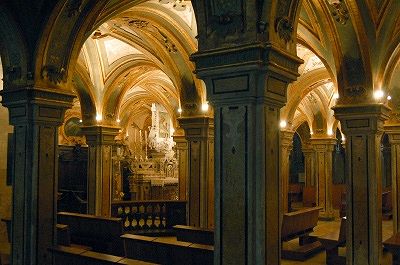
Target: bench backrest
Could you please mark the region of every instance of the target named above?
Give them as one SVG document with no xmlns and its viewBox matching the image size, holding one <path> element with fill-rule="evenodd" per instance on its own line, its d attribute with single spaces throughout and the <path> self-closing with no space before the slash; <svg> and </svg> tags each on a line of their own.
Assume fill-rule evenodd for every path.
<svg viewBox="0 0 400 265">
<path fill-rule="evenodd" d="M 176 234 L 177 240 L 182 241 L 196 243 L 200 244 L 213 245 L 214 243 L 214 231 L 211 229 L 197 227 L 182 225 L 176 225 L 173 227 Z"/>
<path fill-rule="evenodd" d="M 306 234 L 312 232 L 314 227 L 317 225 L 319 214 L 321 207 L 314 207 L 305 209 L 304 209 L 289 213 L 285 213 L 283 216 L 281 234 L 282 241 L 286 241 Z"/>
<path fill-rule="evenodd" d="M 346 217 L 342 217 L 341 219 L 339 235 L 338 241 L 341 243 L 345 243 L 346 239 Z"/>
<path fill-rule="evenodd" d="M 58 223 L 68 225 L 72 243 L 90 246 L 96 251 L 98 251 L 116 255 L 124 255 L 123 241 L 119 238 L 123 233 L 123 224 L 121 218 L 113 218 L 66 212 L 59 212 L 57 216 L 58 218 Z"/>
<path fill-rule="evenodd" d="M 303 206 L 306 207 L 315 207 L 316 205 L 316 191 L 315 187 L 311 186 L 305 186 L 303 189 Z"/>
</svg>

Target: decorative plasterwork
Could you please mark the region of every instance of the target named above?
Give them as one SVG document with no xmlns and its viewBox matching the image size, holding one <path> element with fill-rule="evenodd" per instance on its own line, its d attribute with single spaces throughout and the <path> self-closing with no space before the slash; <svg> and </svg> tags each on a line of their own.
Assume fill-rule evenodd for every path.
<svg viewBox="0 0 400 265">
<path fill-rule="evenodd" d="M 331 12 L 332 15 L 337 22 L 343 25 L 346 25 L 347 22 L 350 16 L 349 17 L 349 12 L 344 0 L 327 0 L 330 6 Z"/>
</svg>

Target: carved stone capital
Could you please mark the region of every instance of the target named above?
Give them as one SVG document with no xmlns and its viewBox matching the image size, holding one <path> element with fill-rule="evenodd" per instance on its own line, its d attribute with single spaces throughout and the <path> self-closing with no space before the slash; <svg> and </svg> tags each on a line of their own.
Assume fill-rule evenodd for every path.
<svg viewBox="0 0 400 265">
<path fill-rule="evenodd" d="M 292 131 L 283 130 L 281 131 L 280 132 L 280 144 L 282 148 L 288 148 L 286 149 L 291 150 L 293 147 L 293 138 L 294 132 Z"/>
<path fill-rule="evenodd" d="M 390 108 L 384 104 L 378 103 L 374 103 L 372 104 L 364 104 L 342 105 L 337 105 L 333 107 L 334 115 L 336 119 L 340 120 L 342 130 L 346 136 L 349 135 L 359 134 L 382 133 L 383 131 L 384 121 L 389 118 Z"/>
<path fill-rule="evenodd" d="M 93 126 L 81 126 L 82 132 L 86 137 L 86 141 L 89 146 L 102 145 L 110 145 L 115 144 L 115 138 L 119 133 L 120 128 L 119 127 L 109 126 L 100 125 L 97 125 Z"/>
<path fill-rule="evenodd" d="M 311 138 L 311 143 L 312 149 L 316 152 L 332 152 L 334 149 L 335 144 L 336 146 L 337 140 L 334 138 Z"/>
<path fill-rule="evenodd" d="M 185 138 L 188 140 L 200 140 L 213 139 L 214 137 L 214 120 L 213 118 L 201 116 L 196 116 L 198 117 L 184 117 L 178 118 L 178 120 L 180 127 L 184 129 L 185 133 Z"/>
<path fill-rule="evenodd" d="M 74 94 L 64 91 L 58 91 L 45 89 L 41 89 L 29 87 L 20 88 L 11 90 L 5 90 L 1 91 L 2 100 L 2 104 L 7 107 L 9 111 L 10 123 L 13 125 L 26 124 L 30 122 L 37 123 L 45 123 L 50 125 L 59 126 L 64 122 L 65 110 L 71 108 L 73 104 Z"/>
<path fill-rule="evenodd" d="M 385 125 L 384 128 L 386 135 L 387 133 L 389 137 L 389 141 L 391 145 L 400 145 L 400 123 L 396 124 L 393 124 Z"/>
</svg>

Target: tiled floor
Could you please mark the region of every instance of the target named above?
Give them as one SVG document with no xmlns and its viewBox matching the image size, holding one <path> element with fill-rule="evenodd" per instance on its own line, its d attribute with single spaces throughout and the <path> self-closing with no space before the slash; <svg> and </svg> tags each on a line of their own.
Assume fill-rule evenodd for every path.
<svg viewBox="0 0 400 265">
<path fill-rule="evenodd" d="M 296 265 L 300 264 L 305 265 L 325 265 L 325 253 L 326 252 L 322 251 L 311 258 L 303 262 L 299 261 L 282 260 L 281 265 Z M 340 226 L 340 222 L 338 218 L 334 221 L 330 222 L 323 221 L 319 221 L 317 226 L 314 231 L 319 234 L 323 234 L 338 230 Z M 392 234 L 392 221 L 382 221 L 382 237 L 383 241 L 390 237 Z M 382 258 L 382 265 L 388 265 L 392 264 L 391 261 L 391 254 L 387 252 L 384 252 Z M 345 248 L 342 248 L 339 250 L 341 255 L 345 256 Z M 284 244 L 297 244 L 298 240 L 296 241 L 292 241 Z"/>
</svg>

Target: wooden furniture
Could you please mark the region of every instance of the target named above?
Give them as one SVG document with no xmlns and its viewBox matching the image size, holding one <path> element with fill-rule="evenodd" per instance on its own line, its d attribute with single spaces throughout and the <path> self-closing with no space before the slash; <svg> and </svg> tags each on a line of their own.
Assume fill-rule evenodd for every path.
<svg viewBox="0 0 400 265">
<path fill-rule="evenodd" d="M 60 265 L 111 265 L 115 264 L 136 265 L 154 265 L 157 263 L 152 263 L 141 261 L 134 259 L 130 259 L 118 256 L 111 255 L 90 251 L 85 249 L 65 246 L 56 246 L 49 249 L 53 254 L 55 264 Z"/>
<path fill-rule="evenodd" d="M 121 218 L 113 218 L 94 216 L 92 215 L 63 212 L 57 213 L 58 223 L 68 225 L 69 229 L 71 243 L 90 247 L 95 251 L 120 256 L 124 256 L 124 252 L 123 243 L 120 237 L 123 233 L 123 224 Z"/>
<path fill-rule="evenodd" d="M 175 237 L 151 237 L 128 234 L 121 236 L 124 240 L 127 258 L 134 258 L 150 262 L 159 263 L 165 265 L 175 265 L 179 264 L 192 265 L 213 265 L 213 255 L 214 247 L 210 245 L 199 244 L 190 242 L 180 241 Z"/>
<path fill-rule="evenodd" d="M 314 186 L 305 186 L 303 189 L 303 206 L 306 207 L 315 207 L 316 205 L 316 190 Z"/>
<path fill-rule="evenodd" d="M 176 233 L 177 240 L 179 241 L 183 241 L 201 244 L 212 245 L 214 245 L 214 230 L 210 229 L 197 227 L 181 225 L 175 225 L 173 228 Z"/>
<path fill-rule="evenodd" d="M 339 247 L 344 247 L 346 242 L 346 217 L 342 217 L 341 219 L 339 232 L 337 231 L 326 234 L 319 236 L 317 236 L 318 240 L 322 245 L 326 252 L 326 265 L 346 265 L 346 257 L 339 256 Z"/>
<path fill-rule="evenodd" d="M 395 265 L 400 265 L 400 232 L 397 233 L 388 239 L 383 242 L 384 248 L 388 250 L 388 251 L 392 253 L 392 264 Z"/>
<path fill-rule="evenodd" d="M 299 245 L 294 247 L 290 248 L 284 245 L 282 247 L 282 258 L 287 259 L 304 261 L 309 257 L 322 249 L 322 245 L 317 241 L 309 237 L 309 235 L 317 224 L 318 221 L 319 211 L 323 208 L 319 207 L 315 207 L 311 208 L 308 208 L 293 212 L 289 213 L 285 213 L 283 216 L 281 234 L 281 241 L 289 241 L 296 238 L 299 238 Z"/>
<path fill-rule="evenodd" d="M 11 246 L 11 219 L 9 218 L 3 218 L 0 220 L 6 223 L 7 237 L 8 242 L 0 243 L 0 264 L 9 264 L 10 260 Z"/>
<path fill-rule="evenodd" d="M 388 220 L 392 219 L 392 194 L 391 190 L 387 190 L 382 193 L 382 219 L 384 220 Z"/>
</svg>

